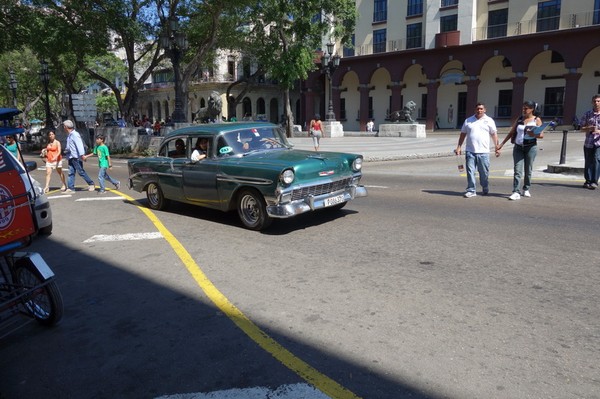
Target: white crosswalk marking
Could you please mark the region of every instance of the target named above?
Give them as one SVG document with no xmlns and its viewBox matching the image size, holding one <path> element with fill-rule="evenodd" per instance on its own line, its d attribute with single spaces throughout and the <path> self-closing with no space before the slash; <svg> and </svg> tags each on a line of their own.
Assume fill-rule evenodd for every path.
<svg viewBox="0 0 600 399">
<path fill-rule="evenodd" d="M 125 234 L 103 235 L 95 235 L 83 241 L 84 243 L 99 242 L 107 242 L 131 240 L 141 240 L 156 239 L 164 237 L 160 232 L 151 232 L 147 233 L 133 233 Z"/>
<path fill-rule="evenodd" d="M 234 389 L 210 392 L 211 393 L 193 393 L 166 395 L 155 398 L 156 399 L 237 399 L 241 398 L 248 399 L 296 399 L 300 398 L 305 399 L 331 399 L 326 395 L 307 384 L 292 384 L 290 385 L 283 385 L 279 387 L 274 391 L 263 387 L 258 387 L 243 389 Z"/>
</svg>

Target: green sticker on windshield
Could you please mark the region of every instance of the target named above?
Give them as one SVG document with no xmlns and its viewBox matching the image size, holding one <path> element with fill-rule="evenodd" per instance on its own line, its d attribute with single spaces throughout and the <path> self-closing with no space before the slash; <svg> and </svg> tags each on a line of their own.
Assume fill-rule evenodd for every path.
<svg viewBox="0 0 600 399">
<path fill-rule="evenodd" d="M 223 146 L 219 151 L 220 154 L 227 154 L 233 151 L 232 147 L 228 146 Z"/>
</svg>

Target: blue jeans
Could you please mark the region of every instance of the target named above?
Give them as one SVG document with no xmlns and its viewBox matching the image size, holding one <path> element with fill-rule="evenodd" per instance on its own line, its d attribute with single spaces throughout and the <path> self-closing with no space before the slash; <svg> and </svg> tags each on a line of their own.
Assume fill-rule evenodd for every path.
<svg viewBox="0 0 600 399">
<path fill-rule="evenodd" d="M 600 171 L 600 147 L 590 148 L 584 147 L 584 174 L 585 182 L 589 184 L 593 183 L 598 184 Z"/>
<path fill-rule="evenodd" d="M 488 191 L 489 165 L 490 167 L 489 153 L 475 153 L 467 151 L 465 156 L 466 158 L 466 168 L 468 185 L 466 191 L 469 192 L 476 192 L 476 181 L 475 172 L 476 168 L 479 173 L 480 183 L 484 191 Z"/>
<path fill-rule="evenodd" d="M 83 168 L 83 162 L 79 159 L 73 158 L 68 159 L 69 170 L 68 174 L 67 185 L 69 189 L 74 190 L 75 188 L 75 173 L 79 174 L 86 182 L 89 186 L 94 185 L 93 180 L 89 177 Z"/>
<path fill-rule="evenodd" d="M 533 167 L 533 164 L 537 154 L 537 145 L 526 145 L 524 146 L 515 144 L 513 148 L 514 173 L 513 184 L 513 192 L 519 192 L 520 183 L 524 175 L 523 191 L 529 190 L 531 183 L 531 179 Z"/>
<path fill-rule="evenodd" d="M 105 191 L 105 179 L 109 181 L 111 183 L 116 186 L 119 182 L 108 175 L 107 170 L 107 168 L 101 168 L 99 169 L 98 178 L 100 187 L 100 191 Z"/>
</svg>

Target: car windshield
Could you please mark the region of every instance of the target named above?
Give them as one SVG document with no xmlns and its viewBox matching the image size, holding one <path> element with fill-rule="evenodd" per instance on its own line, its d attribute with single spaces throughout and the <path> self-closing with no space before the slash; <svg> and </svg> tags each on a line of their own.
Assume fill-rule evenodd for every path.
<svg viewBox="0 0 600 399">
<path fill-rule="evenodd" d="M 233 155 L 244 155 L 259 151 L 266 151 L 278 149 L 289 148 L 289 144 L 280 130 L 272 127 L 262 127 L 258 128 L 253 128 L 243 129 L 226 133 L 219 138 L 218 147 L 218 156 Z"/>
</svg>

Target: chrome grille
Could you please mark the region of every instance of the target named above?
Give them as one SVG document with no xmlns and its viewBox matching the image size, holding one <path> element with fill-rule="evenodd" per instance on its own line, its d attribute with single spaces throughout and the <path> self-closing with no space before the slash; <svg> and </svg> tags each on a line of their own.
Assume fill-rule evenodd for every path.
<svg viewBox="0 0 600 399">
<path fill-rule="evenodd" d="M 351 182 L 351 178 L 346 178 L 341 180 L 336 181 L 312 186 L 308 186 L 293 190 L 292 193 L 292 201 L 299 200 L 305 198 L 309 196 L 317 196 L 334 192 L 345 189 Z"/>
</svg>

